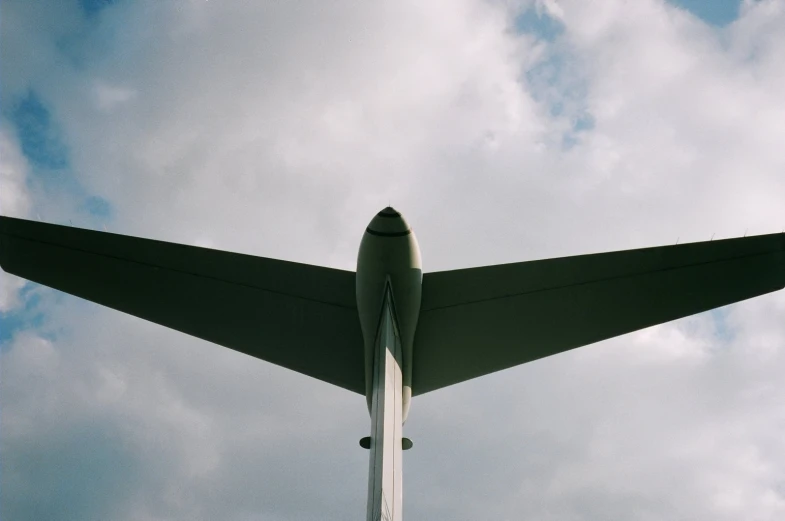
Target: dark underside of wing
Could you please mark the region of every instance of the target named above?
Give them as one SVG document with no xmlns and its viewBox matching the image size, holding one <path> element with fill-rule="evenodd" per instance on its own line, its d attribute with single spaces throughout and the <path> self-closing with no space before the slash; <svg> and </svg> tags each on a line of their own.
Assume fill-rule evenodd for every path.
<svg viewBox="0 0 785 521">
<path fill-rule="evenodd" d="M 365 395 L 363 343 L 355 301 L 355 276 L 352 272 L 152 240 L 4 217 L 0 217 L 0 263 L 4 271 L 270 362 Z"/>
<path fill-rule="evenodd" d="M 781 289 L 785 286 L 785 234 L 761 236 L 534 261 L 425 274 L 423 278 L 423 301 L 414 346 L 413 375 L 413 393 L 417 395 L 574 348 Z"/>
</svg>

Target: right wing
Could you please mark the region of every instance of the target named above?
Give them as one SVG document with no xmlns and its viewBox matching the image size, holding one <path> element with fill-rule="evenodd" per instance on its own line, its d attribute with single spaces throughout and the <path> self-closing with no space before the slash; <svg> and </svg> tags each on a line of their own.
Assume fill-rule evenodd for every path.
<svg viewBox="0 0 785 521">
<path fill-rule="evenodd" d="M 7 272 L 299 372 L 361 394 L 365 394 L 363 342 L 355 300 L 355 273 L 346 271 L 259 257 L 0 216 L 0 265 Z"/>
<path fill-rule="evenodd" d="M 785 286 L 785 233 L 570 257 L 430 273 L 423 275 L 422 305 L 413 348 L 413 394 L 417 395 L 574 348 L 781 289 Z"/>
</svg>

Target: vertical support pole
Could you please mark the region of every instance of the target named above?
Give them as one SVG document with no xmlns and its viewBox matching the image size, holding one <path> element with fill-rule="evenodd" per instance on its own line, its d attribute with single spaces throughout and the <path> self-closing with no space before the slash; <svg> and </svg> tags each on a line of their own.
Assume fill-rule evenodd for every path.
<svg viewBox="0 0 785 521">
<path fill-rule="evenodd" d="M 402 521 L 402 394 L 401 345 L 394 318 L 389 292 L 385 298 L 379 331 L 375 345 L 371 415 L 371 433 L 367 521 Z"/>
</svg>

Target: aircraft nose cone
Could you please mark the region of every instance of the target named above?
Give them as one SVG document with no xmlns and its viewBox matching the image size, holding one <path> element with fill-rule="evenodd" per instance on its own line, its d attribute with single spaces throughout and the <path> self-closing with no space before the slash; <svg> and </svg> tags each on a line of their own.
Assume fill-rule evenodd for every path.
<svg viewBox="0 0 785 521">
<path fill-rule="evenodd" d="M 372 235 L 388 237 L 395 237 L 408 235 L 411 231 L 408 224 L 399 212 L 393 208 L 388 206 L 379 212 L 372 220 L 366 230 L 366 232 Z"/>
<path fill-rule="evenodd" d="M 395 217 L 400 217 L 401 214 L 394 209 L 390 205 L 379 212 L 379 215 Z"/>
</svg>

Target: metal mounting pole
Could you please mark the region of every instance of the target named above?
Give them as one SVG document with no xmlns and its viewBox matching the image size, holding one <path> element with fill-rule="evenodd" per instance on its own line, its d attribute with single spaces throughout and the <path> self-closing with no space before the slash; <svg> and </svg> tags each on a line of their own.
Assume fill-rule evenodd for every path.
<svg viewBox="0 0 785 521">
<path fill-rule="evenodd" d="M 402 521 L 402 394 L 401 345 L 396 326 L 389 294 L 386 294 L 380 327 L 375 346 L 371 414 L 370 456 L 367 521 Z"/>
</svg>

